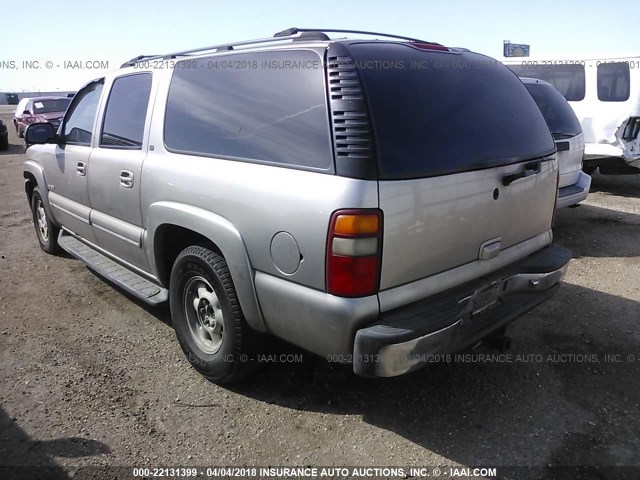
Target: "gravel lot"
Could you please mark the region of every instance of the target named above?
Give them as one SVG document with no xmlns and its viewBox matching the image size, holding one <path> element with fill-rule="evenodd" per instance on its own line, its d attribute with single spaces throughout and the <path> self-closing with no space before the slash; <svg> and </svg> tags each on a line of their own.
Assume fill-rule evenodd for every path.
<svg viewBox="0 0 640 480">
<path fill-rule="evenodd" d="M 202 379 L 184 359 L 172 330 L 168 308 L 148 308 L 99 278 L 76 259 L 46 255 L 38 246 L 24 192 L 22 173 L 24 150 L 14 131 L 10 131 L 10 150 L 0 154 L 0 465 L 98 466 L 329 465 L 476 465 L 499 466 L 532 465 L 640 465 L 640 176 L 594 177 L 591 194 L 583 206 L 558 212 L 554 238 L 575 253 L 564 285 L 555 297 L 510 326 L 512 361 L 443 363 L 404 377 L 384 380 L 357 379 L 346 370 L 306 356 L 304 362 L 270 364 L 249 382 L 226 389 Z M 5 106 L 0 115 L 11 126 L 9 110 Z M 300 353 L 280 344 L 277 351 Z M 605 363 L 606 354 L 622 355 Z M 537 476 L 553 476 L 545 470 L 537 470 Z M 483 347 L 475 353 L 493 353 Z"/>
</svg>

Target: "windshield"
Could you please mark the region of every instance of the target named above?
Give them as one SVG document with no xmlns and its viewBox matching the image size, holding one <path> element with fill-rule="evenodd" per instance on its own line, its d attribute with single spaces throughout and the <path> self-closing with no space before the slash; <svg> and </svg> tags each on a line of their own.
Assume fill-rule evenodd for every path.
<svg viewBox="0 0 640 480">
<path fill-rule="evenodd" d="M 580 123 L 572 109 L 560 92 L 551 85 L 543 84 L 525 83 L 525 86 L 532 96 L 540 109 L 547 123 L 552 134 L 557 135 L 576 136 L 582 132 Z"/>
<path fill-rule="evenodd" d="M 38 100 L 33 102 L 35 114 L 42 114 L 58 112 L 65 112 L 69 104 L 71 99 L 67 98 L 61 99 L 54 99 Z"/>
</svg>

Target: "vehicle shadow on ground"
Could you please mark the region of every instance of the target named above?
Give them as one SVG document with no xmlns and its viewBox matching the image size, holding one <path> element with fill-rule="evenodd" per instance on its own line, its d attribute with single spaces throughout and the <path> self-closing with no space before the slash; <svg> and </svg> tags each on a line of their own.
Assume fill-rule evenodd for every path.
<svg viewBox="0 0 640 480">
<path fill-rule="evenodd" d="M 514 340 L 510 360 L 480 361 L 479 354 L 497 353 L 484 347 L 456 361 L 436 363 L 421 371 L 391 379 L 370 379 L 355 377 L 348 368 L 332 366 L 322 359 L 270 364 L 254 378 L 230 389 L 247 397 L 293 409 L 343 415 L 359 415 L 369 424 L 395 433 L 450 460 L 465 465 L 511 466 L 518 465 L 628 465 L 640 463 L 640 409 L 638 405 L 640 360 L 627 361 L 627 355 L 640 353 L 640 339 L 629 334 L 640 316 L 640 303 L 575 285 L 565 284 L 553 299 L 519 320 L 509 328 Z M 606 354 L 621 355 L 616 362 L 605 363 Z M 349 431 L 335 433 L 349 439 Z"/>
<path fill-rule="evenodd" d="M 108 285 L 144 310 L 158 319 L 169 327 L 173 328 L 171 316 L 168 302 L 158 306 L 152 306 L 142 301 L 117 285 L 93 269 L 89 266 L 85 264 L 85 266 L 89 272 L 102 282 Z M 71 258 L 77 261 L 80 261 L 68 254 L 67 255 Z"/>
<path fill-rule="evenodd" d="M 0 407 L 0 472 L 5 478 L 18 479 L 26 478 L 51 479 L 63 479 L 72 478 L 55 462 L 54 457 L 73 458 L 78 458 L 110 453 L 110 448 L 105 444 L 101 442 L 84 438 L 73 437 L 50 440 L 34 440 L 21 428 L 16 421 L 11 419 L 2 407 Z"/>
<path fill-rule="evenodd" d="M 25 148 L 24 144 L 18 144 L 10 143 L 8 149 L 4 150 L 0 150 L 0 156 L 5 155 L 9 155 L 24 154 L 25 152 Z"/>
<path fill-rule="evenodd" d="M 605 194 L 609 194 L 623 197 L 636 198 L 640 198 L 640 174 L 632 175 L 602 175 L 597 173 L 591 176 L 592 178 L 590 193 L 601 192 Z"/>
<path fill-rule="evenodd" d="M 573 258 L 588 257 L 633 257 L 640 256 L 640 246 L 638 242 L 640 235 L 640 215 L 588 205 L 581 205 L 577 208 L 563 209 L 558 211 L 554 228 L 554 241 L 572 250 Z"/>
</svg>

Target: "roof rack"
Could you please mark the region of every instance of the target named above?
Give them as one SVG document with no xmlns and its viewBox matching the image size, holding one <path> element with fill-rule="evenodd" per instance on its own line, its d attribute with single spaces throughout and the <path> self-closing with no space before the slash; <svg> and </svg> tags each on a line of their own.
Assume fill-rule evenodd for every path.
<svg viewBox="0 0 640 480">
<path fill-rule="evenodd" d="M 244 41 L 220 44 L 204 47 L 186 50 L 160 55 L 140 55 L 122 64 L 121 68 L 134 65 L 143 60 L 152 60 L 169 59 L 196 53 L 200 53 L 210 51 L 226 51 L 231 50 L 235 47 L 257 44 L 270 43 L 278 43 L 289 40 L 293 40 L 301 38 L 302 34 L 293 34 L 285 36 L 283 35 L 276 37 L 270 37 Z"/>
<path fill-rule="evenodd" d="M 274 37 L 288 37 L 300 33 L 308 32 L 335 33 L 344 33 L 361 34 L 406 40 L 413 42 L 426 43 L 436 45 L 441 45 L 437 43 L 409 37 L 369 31 L 338 29 L 321 29 L 303 28 L 293 27 L 274 34 Z"/>
<path fill-rule="evenodd" d="M 139 55 L 122 64 L 121 68 L 132 66 L 141 61 L 146 60 L 160 60 L 171 59 L 182 56 L 210 51 L 226 51 L 233 50 L 234 47 L 268 43 L 277 43 L 290 40 L 294 41 L 313 40 L 330 40 L 325 32 L 336 33 L 347 33 L 371 35 L 404 40 L 414 42 L 427 43 L 435 45 L 440 45 L 440 44 L 403 36 L 393 35 L 376 32 L 353 30 L 329 29 L 311 29 L 294 27 L 277 33 L 272 37 L 229 43 L 220 44 L 159 55 Z"/>
</svg>

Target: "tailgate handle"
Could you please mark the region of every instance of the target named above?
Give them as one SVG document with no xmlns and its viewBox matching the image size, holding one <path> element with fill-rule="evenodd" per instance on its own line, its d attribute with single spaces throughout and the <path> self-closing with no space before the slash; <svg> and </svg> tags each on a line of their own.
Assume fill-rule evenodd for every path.
<svg viewBox="0 0 640 480">
<path fill-rule="evenodd" d="M 536 162 L 526 164 L 524 170 L 518 173 L 507 175 L 503 177 L 502 182 L 504 186 L 507 186 L 519 179 L 529 177 L 541 173 L 541 160 Z"/>
<path fill-rule="evenodd" d="M 501 248 L 501 236 L 487 241 L 483 243 L 480 247 L 479 254 L 479 260 L 489 260 L 496 257 L 500 254 Z"/>
</svg>

